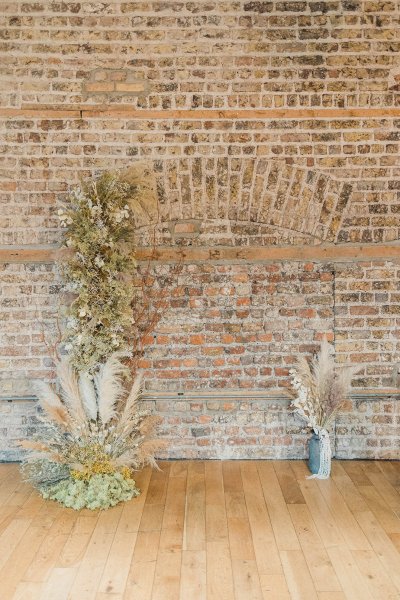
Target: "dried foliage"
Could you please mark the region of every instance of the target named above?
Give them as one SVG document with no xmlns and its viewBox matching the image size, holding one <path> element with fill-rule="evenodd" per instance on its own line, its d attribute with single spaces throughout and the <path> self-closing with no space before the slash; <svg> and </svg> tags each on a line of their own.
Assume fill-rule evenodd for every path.
<svg viewBox="0 0 400 600">
<path fill-rule="evenodd" d="M 157 252 L 154 245 L 146 262 L 138 267 L 134 281 L 135 293 L 132 309 L 133 316 L 130 339 L 131 354 L 130 367 L 134 373 L 137 369 L 140 359 L 143 355 L 150 335 L 154 332 L 157 326 L 170 309 L 171 303 L 179 291 L 178 280 L 183 268 L 183 259 L 173 265 L 156 265 Z"/>
<path fill-rule="evenodd" d="M 291 371 L 292 381 L 295 397 L 291 403 L 291 407 L 306 421 L 308 426 L 315 430 L 328 429 L 338 411 L 342 408 L 351 388 L 351 381 L 357 370 L 351 367 L 337 368 L 327 340 L 324 338 L 321 345 L 320 351 L 312 360 L 310 364 L 303 355 L 298 357 L 296 368 Z"/>
<path fill-rule="evenodd" d="M 73 496 L 77 490 L 88 492 L 93 476 L 107 476 L 107 487 L 110 483 L 110 477 L 116 477 L 116 485 L 126 497 L 127 487 L 121 484 L 121 477 L 127 480 L 133 495 L 137 493 L 131 472 L 147 464 L 155 465 L 154 453 L 162 447 L 162 443 L 154 437 L 158 419 L 140 408 L 141 378 L 136 378 L 129 391 L 127 387 L 129 371 L 122 361 L 125 353 L 113 353 L 104 364 L 99 367 L 92 378 L 85 373 L 80 375 L 72 366 L 70 359 L 65 358 L 57 363 L 57 372 L 61 389 L 59 396 L 52 387 L 42 382 L 36 384 L 36 391 L 42 411 L 40 418 L 44 426 L 42 432 L 34 439 L 21 442 L 21 446 L 29 450 L 22 469 L 26 478 L 48 498 L 54 493 L 59 501 L 59 494 L 65 492 Z M 61 480 L 86 482 L 86 486 L 58 485 Z M 96 486 L 102 485 L 98 477 Z M 57 484 L 57 490 L 51 490 Z M 81 504 L 81 497 L 76 503 Z"/>
<path fill-rule="evenodd" d="M 65 244 L 74 251 L 73 256 L 64 267 L 64 274 L 67 290 L 77 294 L 69 310 L 67 321 L 67 329 L 64 339 L 66 343 L 65 347 L 72 357 L 72 364 L 81 371 L 90 371 L 109 357 L 111 353 L 127 347 L 127 333 L 132 323 L 131 304 L 133 296 L 132 278 L 136 265 L 133 249 L 133 216 L 128 202 L 134 194 L 140 194 L 140 184 L 133 185 L 121 180 L 117 174 L 106 172 L 98 178 L 84 183 L 70 193 L 66 206 L 58 211 L 61 225 L 66 228 Z"/>
<path fill-rule="evenodd" d="M 157 256 L 155 228 L 151 236 L 147 259 L 137 268 L 133 245 L 135 224 L 139 217 L 147 222 L 148 230 L 152 231 L 151 223 L 156 223 L 158 219 L 158 208 L 153 181 L 149 176 L 149 166 L 138 165 L 124 173 L 104 173 L 99 178 L 88 181 L 72 191 L 64 208 L 58 211 L 62 226 L 66 229 L 65 244 L 74 251 L 73 257 L 64 265 L 63 272 L 66 283 L 66 290 L 75 294 L 67 316 L 67 326 L 63 338 L 73 366 L 80 371 L 93 372 L 97 365 L 103 363 L 114 351 L 132 348 L 131 367 L 133 371 L 137 368 L 138 360 L 143 353 L 145 339 L 155 328 L 169 307 L 169 298 L 173 296 L 175 283 L 182 268 L 182 261 L 173 266 L 163 267 L 156 265 Z"/>
</svg>

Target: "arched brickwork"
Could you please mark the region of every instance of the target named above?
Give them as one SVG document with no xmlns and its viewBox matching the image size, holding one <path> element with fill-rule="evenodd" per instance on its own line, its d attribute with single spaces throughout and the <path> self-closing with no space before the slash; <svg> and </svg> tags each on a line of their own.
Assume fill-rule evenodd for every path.
<svg viewBox="0 0 400 600">
<path fill-rule="evenodd" d="M 248 243 L 275 244 L 335 242 L 343 215 L 349 200 L 352 188 L 350 184 L 333 178 L 323 172 L 264 158 L 236 158 L 226 156 L 222 157 L 202 157 L 157 161 L 142 167 L 138 164 L 127 172 L 134 181 L 139 170 L 146 175 L 148 193 L 144 205 L 135 207 L 139 211 L 138 228 L 146 228 L 149 223 L 160 223 L 158 234 L 164 241 L 186 240 L 190 243 L 241 244 L 246 237 Z"/>
</svg>

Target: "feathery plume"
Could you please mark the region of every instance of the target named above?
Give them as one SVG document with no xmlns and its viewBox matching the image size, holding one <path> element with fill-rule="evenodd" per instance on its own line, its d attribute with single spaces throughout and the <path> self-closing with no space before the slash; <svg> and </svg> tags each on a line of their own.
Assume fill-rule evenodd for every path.
<svg viewBox="0 0 400 600">
<path fill-rule="evenodd" d="M 81 373 L 78 382 L 81 399 L 85 412 L 88 418 L 94 421 L 97 419 L 98 409 L 97 402 L 96 393 L 93 381 L 91 377 L 86 373 Z"/>
<path fill-rule="evenodd" d="M 79 391 L 78 379 L 77 374 L 68 358 L 64 357 L 56 363 L 56 370 L 60 385 L 62 398 L 71 417 L 79 424 L 86 424 L 86 416 L 82 404 Z"/>
<path fill-rule="evenodd" d="M 94 379 L 98 398 L 98 411 L 102 424 L 105 425 L 116 415 L 116 405 L 124 394 L 124 387 L 122 382 L 123 376 L 128 372 L 126 367 L 119 359 L 127 354 L 117 352 L 110 356 L 108 359 L 100 368 Z"/>
<path fill-rule="evenodd" d="M 136 405 L 141 393 L 141 389 L 143 377 L 140 372 L 135 379 L 121 414 L 118 425 L 118 430 L 124 430 L 125 426 L 131 421 L 133 414 L 136 409 Z"/>
<path fill-rule="evenodd" d="M 54 391 L 50 385 L 41 381 L 35 381 L 33 388 L 38 398 L 39 404 L 52 421 L 58 424 L 66 430 L 70 428 L 70 417 L 65 407 L 62 403 L 58 395 Z"/>
</svg>

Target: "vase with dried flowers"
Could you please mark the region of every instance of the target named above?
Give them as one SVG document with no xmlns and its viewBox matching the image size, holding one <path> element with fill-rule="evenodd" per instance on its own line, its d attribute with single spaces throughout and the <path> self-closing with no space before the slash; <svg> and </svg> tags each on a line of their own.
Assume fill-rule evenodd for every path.
<svg viewBox="0 0 400 600">
<path fill-rule="evenodd" d="M 313 477 L 324 479 L 330 477 L 331 463 L 331 449 L 329 433 L 330 428 L 338 412 L 343 406 L 350 391 L 352 378 L 357 370 L 351 367 L 338 368 L 335 364 L 334 358 L 329 344 L 324 337 L 319 353 L 312 360 L 310 364 L 304 356 L 300 355 L 297 359 L 296 367 L 290 371 L 294 396 L 290 406 L 307 424 L 313 431 L 314 435 L 310 442 L 310 457 L 309 466 Z"/>
</svg>

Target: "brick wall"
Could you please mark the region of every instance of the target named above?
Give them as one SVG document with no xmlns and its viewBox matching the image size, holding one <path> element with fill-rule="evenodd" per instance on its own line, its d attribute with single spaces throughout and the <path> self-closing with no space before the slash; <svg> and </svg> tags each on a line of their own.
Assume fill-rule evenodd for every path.
<svg viewBox="0 0 400 600">
<path fill-rule="evenodd" d="M 400 138 L 398 2 L 390 1 L 177 1 L 160 2 L 7 2 L 0 11 L 0 284 L 0 396 L 30 394 L 25 378 L 54 376 L 42 329 L 56 335 L 56 312 L 60 300 L 59 276 L 45 249 L 61 241 L 56 211 L 70 184 L 105 169 L 124 169 L 144 160 L 150 177 L 146 207 L 137 216 L 137 244 L 146 246 L 154 229 L 160 246 L 196 250 L 184 263 L 169 311 L 147 344 L 144 365 L 148 393 L 207 392 L 217 403 L 212 409 L 204 399 L 194 411 L 190 399 L 151 405 L 165 415 L 165 434 L 172 440 L 170 456 L 299 457 L 304 454 L 304 432 L 287 412 L 287 400 L 256 397 L 278 389 L 283 395 L 295 352 L 313 352 L 324 332 L 334 341 L 337 361 L 359 364 L 355 387 L 377 389 L 372 397 L 351 401 L 338 426 L 337 449 L 342 455 L 396 458 L 400 430 L 396 396 L 379 397 L 379 390 L 395 384 L 400 360 L 399 322 L 400 308 L 398 243 L 400 228 L 399 142 Z M 34 408 L 27 402 L 1 404 L 3 419 L 0 457 L 13 459 L 20 455 L 11 448 L 25 426 L 35 426 Z M 226 410 L 220 394 L 242 389 L 243 395 Z M 259 252 L 276 247 L 273 259 Z M 28 258 L 24 263 L 17 255 L 22 249 Z M 265 445 L 251 444 L 265 435 Z"/>
<path fill-rule="evenodd" d="M 4 145 L 0 172 L 1 200 L 4 207 L 0 222 L 0 239 L 3 244 L 55 243 L 59 240 L 58 221 L 56 215 L 57 205 L 68 185 L 78 182 L 79 178 L 104 169 L 129 167 L 136 158 L 159 160 L 198 157 L 215 161 L 215 155 L 221 157 L 220 170 L 228 160 L 232 174 L 236 163 L 249 158 L 266 157 L 271 160 L 279 159 L 301 168 L 311 165 L 318 173 L 330 177 L 341 184 L 347 183 L 353 187 L 346 212 L 341 219 L 338 242 L 381 242 L 399 239 L 400 213 L 398 166 L 400 111 L 399 118 L 365 119 L 334 119 L 238 120 L 174 119 L 145 120 L 135 117 L 118 118 L 113 114 L 84 119 L 58 118 L 22 118 L 21 114 L 0 118 L 0 132 Z M 167 197 L 168 206 L 172 202 L 170 219 L 204 216 L 202 203 L 197 200 L 199 193 L 191 197 L 184 213 L 180 204 Z M 284 232 L 283 243 L 300 242 L 305 236 L 289 228 L 291 233 Z M 214 163 L 207 176 L 212 179 L 218 175 L 218 163 Z M 275 235 L 268 231 L 268 241 Z M 349 148 L 346 142 L 355 139 Z M 192 202 L 199 207 L 192 210 Z M 214 214 L 212 218 L 224 218 Z"/>
</svg>

